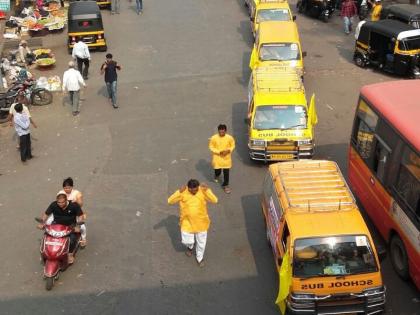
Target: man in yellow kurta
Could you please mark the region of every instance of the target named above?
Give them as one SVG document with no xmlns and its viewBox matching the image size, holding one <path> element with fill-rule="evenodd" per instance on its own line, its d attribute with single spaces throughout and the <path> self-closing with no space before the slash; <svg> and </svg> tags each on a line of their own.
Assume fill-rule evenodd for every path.
<svg viewBox="0 0 420 315">
<path fill-rule="evenodd" d="M 200 267 L 204 266 L 203 260 L 207 237 L 207 233 L 210 223 L 207 208 L 207 202 L 217 203 L 218 199 L 206 185 L 200 183 L 194 179 L 188 181 L 187 186 L 183 186 L 168 198 L 168 204 L 172 204 L 179 203 L 180 211 L 180 225 L 182 242 L 187 248 L 186 255 L 190 257 L 193 253 L 194 244 L 196 247 L 196 258 Z"/>
<path fill-rule="evenodd" d="M 371 21 L 379 21 L 382 9 L 382 5 L 381 0 L 375 0 L 373 4 L 372 3 L 373 7 L 371 15 Z"/>
<path fill-rule="evenodd" d="M 235 142 L 234 138 L 230 135 L 226 133 L 227 129 L 226 125 L 222 124 L 218 126 L 218 134 L 213 135 L 210 139 L 209 144 L 209 148 L 212 153 L 212 165 L 214 169 L 215 173 L 215 182 L 218 182 L 222 171 L 223 171 L 224 180 L 222 184 L 223 189 L 226 193 L 230 193 L 229 182 L 229 172 L 232 165 L 232 153 L 235 148 Z"/>
</svg>

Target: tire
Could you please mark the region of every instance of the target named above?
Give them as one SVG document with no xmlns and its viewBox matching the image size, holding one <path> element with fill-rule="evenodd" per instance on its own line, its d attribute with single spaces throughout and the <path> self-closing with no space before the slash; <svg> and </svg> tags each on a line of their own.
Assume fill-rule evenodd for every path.
<svg viewBox="0 0 420 315">
<path fill-rule="evenodd" d="M 299 13 L 303 13 L 304 12 L 304 8 L 301 1 L 298 1 L 297 6 L 298 11 Z"/>
<path fill-rule="evenodd" d="M 329 19 L 329 16 L 328 15 L 324 13 L 323 15 L 322 13 L 321 20 L 325 23 L 327 23 Z"/>
<path fill-rule="evenodd" d="M 1 111 L 0 114 L 0 124 L 6 123 L 8 120 L 8 112 L 5 112 Z"/>
<path fill-rule="evenodd" d="M 107 50 L 107 46 L 106 45 L 104 46 L 99 47 L 99 49 L 97 49 L 101 52 L 106 52 Z"/>
<path fill-rule="evenodd" d="M 360 54 L 356 54 L 354 57 L 354 61 L 357 66 L 361 68 L 364 68 L 366 65 L 366 63 L 362 55 Z"/>
<path fill-rule="evenodd" d="M 51 103 L 53 98 L 53 96 L 51 92 L 45 89 L 38 89 L 32 93 L 31 98 L 32 104 L 38 106 L 47 105 Z"/>
<path fill-rule="evenodd" d="M 48 277 L 45 279 L 46 283 L 46 290 L 49 291 L 51 290 L 54 284 L 54 277 Z"/>
<path fill-rule="evenodd" d="M 389 247 L 390 247 L 390 251 L 391 261 L 395 271 L 402 279 L 407 280 L 409 279 L 409 272 L 408 259 L 407 252 L 403 243 L 399 236 L 394 235 L 391 240 Z"/>
</svg>

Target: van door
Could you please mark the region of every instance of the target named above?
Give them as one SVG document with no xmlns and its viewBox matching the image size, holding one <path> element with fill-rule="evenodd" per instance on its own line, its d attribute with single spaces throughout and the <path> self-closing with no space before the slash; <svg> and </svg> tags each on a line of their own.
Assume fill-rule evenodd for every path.
<svg viewBox="0 0 420 315">
<path fill-rule="evenodd" d="M 281 221 L 279 234 L 278 239 L 278 246 L 279 254 L 277 258 L 282 258 L 285 254 L 290 243 L 290 234 L 288 226 L 286 220 L 283 218 Z M 281 259 L 277 259 L 277 261 L 276 261 L 279 267 L 281 264 Z"/>
</svg>

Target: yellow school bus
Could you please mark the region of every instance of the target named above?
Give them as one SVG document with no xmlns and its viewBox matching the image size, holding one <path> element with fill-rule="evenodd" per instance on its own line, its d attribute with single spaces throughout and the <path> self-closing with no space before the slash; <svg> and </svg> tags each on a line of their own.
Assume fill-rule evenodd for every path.
<svg viewBox="0 0 420 315">
<path fill-rule="evenodd" d="M 248 132 L 249 136 L 248 145 L 250 158 L 254 160 L 266 161 L 280 161 L 298 159 L 311 159 L 314 151 L 314 127 L 317 123 L 317 116 L 315 106 L 315 98 L 313 94 L 309 105 L 308 105 L 303 84 L 300 76 L 294 68 L 275 66 L 266 66 L 254 69 L 251 74 L 248 89 Z"/>
<path fill-rule="evenodd" d="M 323 160 L 307 160 L 291 162 L 277 163 L 270 166 L 263 184 L 261 203 L 267 230 L 267 237 L 272 248 L 276 264 L 280 277 L 280 285 L 279 296 L 276 302 L 290 314 L 378 314 L 385 310 L 385 289 L 382 279 L 379 257 L 383 258 L 384 251 L 378 256 L 373 240 L 346 182 L 336 163 Z"/>
</svg>

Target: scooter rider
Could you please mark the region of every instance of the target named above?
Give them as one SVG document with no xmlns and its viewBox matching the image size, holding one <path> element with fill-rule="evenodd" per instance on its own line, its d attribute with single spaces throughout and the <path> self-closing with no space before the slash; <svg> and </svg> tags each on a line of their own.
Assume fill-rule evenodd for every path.
<svg viewBox="0 0 420 315">
<path fill-rule="evenodd" d="M 59 193 L 65 193 L 68 201 L 75 202 L 82 208 L 83 206 L 83 197 L 82 193 L 78 190 L 74 189 L 74 183 L 72 177 L 67 177 L 69 178 L 64 179 L 62 187 L 63 187 L 63 190 L 60 190 Z M 80 226 L 81 232 L 81 239 L 80 243 L 81 247 L 85 247 L 86 245 L 86 226 L 87 225 L 83 224 Z M 83 221 L 87 220 L 86 219 L 86 212 L 84 211 L 83 217 Z"/>
<path fill-rule="evenodd" d="M 54 217 L 53 223 L 58 224 L 69 226 L 75 225 L 79 219 L 80 222 L 83 218 L 83 212 L 81 208 L 78 204 L 74 202 L 68 201 L 65 193 L 58 193 L 55 201 L 51 203 L 45 212 L 41 217 L 44 223 L 52 213 Z M 74 257 L 73 253 L 76 247 L 77 237 L 73 231 L 70 235 L 70 245 L 68 257 L 68 263 L 71 264 L 74 262 Z M 43 224 L 38 227 L 43 229 Z"/>
</svg>

